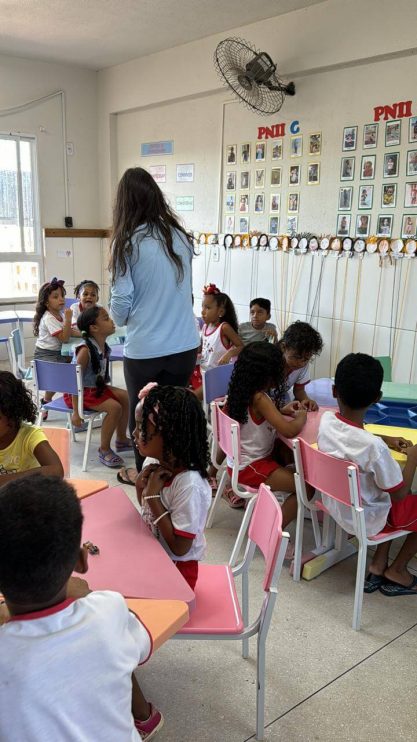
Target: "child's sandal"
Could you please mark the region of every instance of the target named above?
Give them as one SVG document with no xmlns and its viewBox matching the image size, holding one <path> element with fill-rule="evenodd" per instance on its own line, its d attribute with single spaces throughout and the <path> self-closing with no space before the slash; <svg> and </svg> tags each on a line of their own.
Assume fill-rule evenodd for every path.
<svg viewBox="0 0 417 742">
<path fill-rule="evenodd" d="M 103 452 L 100 448 L 98 451 L 99 455 L 99 459 L 102 464 L 110 468 L 118 468 L 123 467 L 124 463 L 123 459 L 119 456 L 110 448 L 107 452 Z"/>
</svg>

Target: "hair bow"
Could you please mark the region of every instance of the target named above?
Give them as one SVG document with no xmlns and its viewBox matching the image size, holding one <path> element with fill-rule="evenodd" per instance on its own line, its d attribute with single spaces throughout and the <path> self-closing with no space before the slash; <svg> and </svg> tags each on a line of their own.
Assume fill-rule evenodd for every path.
<svg viewBox="0 0 417 742">
<path fill-rule="evenodd" d="M 206 295 L 216 295 L 221 293 L 220 289 L 216 287 L 216 285 L 212 283 L 209 284 L 203 287 L 203 293 Z"/>
<path fill-rule="evenodd" d="M 141 400 L 145 398 L 148 394 L 154 387 L 158 386 L 158 382 L 150 382 L 147 384 L 139 391 L 138 396 L 139 400 Z"/>
<path fill-rule="evenodd" d="M 58 288 L 63 288 L 64 286 L 65 281 L 56 277 L 53 277 L 50 282 L 49 281 L 51 287 L 55 289 Z"/>
</svg>

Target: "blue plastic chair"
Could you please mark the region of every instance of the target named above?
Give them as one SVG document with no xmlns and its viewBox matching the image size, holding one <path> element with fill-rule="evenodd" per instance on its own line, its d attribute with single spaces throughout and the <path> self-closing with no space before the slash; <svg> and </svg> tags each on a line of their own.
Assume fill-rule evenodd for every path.
<svg viewBox="0 0 417 742">
<path fill-rule="evenodd" d="M 24 365 L 24 359 L 22 337 L 20 328 L 15 328 L 11 333 L 8 339 L 8 351 L 13 374 L 18 378 L 22 380 L 28 380 L 32 378 L 32 371 L 30 367 L 26 368 Z"/>
<path fill-rule="evenodd" d="M 203 403 L 206 410 L 213 401 L 224 398 L 226 396 L 230 380 L 234 367 L 234 363 L 229 363 L 202 371 Z"/>
<path fill-rule="evenodd" d="M 72 305 L 73 304 L 77 302 L 77 299 L 73 297 L 67 297 L 66 295 L 65 300 L 65 308 L 70 308 Z"/>
<path fill-rule="evenodd" d="M 93 426 L 94 421 L 101 416 L 101 412 L 84 410 L 83 405 L 83 384 L 81 367 L 77 364 L 57 363 L 33 359 L 32 364 L 34 388 L 37 400 L 37 405 L 39 410 L 38 425 L 42 425 L 42 411 L 49 411 L 60 412 L 66 414 L 72 435 L 73 441 L 77 441 L 71 419 L 72 409 L 67 406 L 62 396 L 47 403 L 40 404 L 40 390 L 52 390 L 56 392 L 65 393 L 78 396 L 78 412 L 81 418 L 85 419 L 88 424 L 83 458 L 82 471 L 87 471 L 87 464 Z"/>
</svg>

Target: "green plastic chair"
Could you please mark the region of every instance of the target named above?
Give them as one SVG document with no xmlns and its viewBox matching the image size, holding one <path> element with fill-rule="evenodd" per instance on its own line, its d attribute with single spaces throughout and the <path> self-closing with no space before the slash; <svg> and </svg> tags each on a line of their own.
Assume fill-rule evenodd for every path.
<svg viewBox="0 0 417 742">
<path fill-rule="evenodd" d="M 375 358 L 382 364 L 384 374 L 383 378 L 384 382 L 392 382 L 392 362 L 390 356 L 381 356 Z"/>
</svg>

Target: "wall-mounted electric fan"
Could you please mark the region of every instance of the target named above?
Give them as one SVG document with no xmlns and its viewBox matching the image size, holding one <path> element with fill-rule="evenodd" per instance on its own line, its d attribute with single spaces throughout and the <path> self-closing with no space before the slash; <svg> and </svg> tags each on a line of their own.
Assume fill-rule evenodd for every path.
<svg viewBox="0 0 417 742">
<path fill-rule="evenodd" d="M 261 52 L 244 40 L 231 37 L 220 42 L 215 50 L 214 61 L 217 70 L 222 79 L 249 108 L 265 115 L 276 113 L 282 107 L 285 95 L 295 95 L 295 86 L 292 81 L 285 85 L 276 74 L 276 66 L 269 55 L 265 52 Z"/>
</svg>

